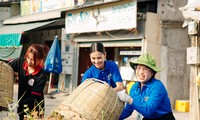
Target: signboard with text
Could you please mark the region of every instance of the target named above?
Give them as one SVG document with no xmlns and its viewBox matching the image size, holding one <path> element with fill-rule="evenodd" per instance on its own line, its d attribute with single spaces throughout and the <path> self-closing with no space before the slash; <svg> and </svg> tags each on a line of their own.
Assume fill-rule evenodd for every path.
<svg viewBox="0 0 200 120">
<path fill-rule="evenodd" d="M 130 1 L 122 1 L 110 4 L 106 4 L 99 6 L 95 6 L 88 8 L 81 9 L 79 10 L 66 12 L 66 21 L 65 19 L 66 24 L 65 28 L 67 28 L 66 31 L 67 34 L 78 33 L 90 32 L 105 31 L 123 29 L 127 29 L 136 28 L 137 14 L 137 1 L 133 0 L 128 0 Z"/>
<path fill-rule="evenodd" d="M 42 0 L 42 10 L 43 12 L 53 10 L 59 9 L 63 8 L 70 7 L 74 6 L 75 2 L 74 4 L 74 0 Z"/>
<path fill-rule="evenodd" d="M 39 13 L 46 12 L 48 11 L 60 9 L 69 7 L 73 7 L 75 4 L 74 0 L 22 0 L 24 1 L 20 1 L 21 10 L 21 14 L 22 16 L 27 15 L 29 15 Z"/>
</svg>

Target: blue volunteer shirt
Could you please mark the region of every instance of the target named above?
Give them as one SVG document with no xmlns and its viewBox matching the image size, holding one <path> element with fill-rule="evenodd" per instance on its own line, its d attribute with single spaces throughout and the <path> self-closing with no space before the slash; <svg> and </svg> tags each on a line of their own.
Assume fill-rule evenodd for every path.
<svg viewBox="0 0 200 120">
<path fill-rule="evenodd" d="M 104 64 L 105 68 L 104 66 L 104 70 L 100 70 L 98 69 L 93 65 L 85 72 L 83 77 L 82 80 L 83 83 L 86 79 L 91 78 L 95 78 L 106 82 L 111 86 L 114 88 L 116 87 L 116 84 L 114 83 L 118 82 L 122 82 L 122 80 L 118 67 L 116 63 L 112 61 L 105 61 Z"/>
<path fill-rule="evenodd" d="M 167 91 L 161 81 L 154 78 L 153 79 L 147 82 L 141 91 L 140 87 L 140 83 L 138 82 L 133 85 L 130 91 L 130 95 L 133 99 L 133 101 L 131 105 L 130 104 L 126 104 L 125 108 L 124 108 L 122 113 L 120 117 L 120 120 L 122 120 L 130 116 L 134 110 L 138 111 L 140 113 L 145 117 L 143 118 L 157 118 L 162 116 L 165 114 L 172 112 L 171 107 L 171 106 Z"/>
</svg>

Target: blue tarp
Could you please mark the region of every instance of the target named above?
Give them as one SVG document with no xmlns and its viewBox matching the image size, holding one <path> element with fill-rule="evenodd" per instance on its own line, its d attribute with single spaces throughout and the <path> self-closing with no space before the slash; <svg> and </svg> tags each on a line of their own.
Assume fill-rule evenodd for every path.
<svg viewBox="0 0 200 120">
<path fill-rule="evenodd" d="M 44 69 L 45 71 L 54 73 L 58 74 L 62 72 L 62 64 L 61 57 L 61 53 L 58 41 L 58 39 L 56 36 L 55 38 L 49 52 L 45 61 L 45 65 Z"/>
</svg>

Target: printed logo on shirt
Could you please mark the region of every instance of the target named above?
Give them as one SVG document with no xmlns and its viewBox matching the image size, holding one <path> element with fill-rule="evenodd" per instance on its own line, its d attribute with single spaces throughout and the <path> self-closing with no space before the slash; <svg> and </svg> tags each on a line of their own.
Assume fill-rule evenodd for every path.
<svg viewBox="0 0 200 120">
<path fill-rule="evenodd" d="M 30 79 L 28 82 L 29 85 L 32 86 L 33 86 L 34 82 L 34 79 Z"/>
<path fill-rule="evenodd" d="M 111 74 L 110 72 L 107 77 L 107 80 L 110 80 L 112 75 Z"/>
<path fill-rule="evenodd" d="M 144 97 L 144 100 L 147 101 L 148 101 L 149 97 Z"/>
</svg>

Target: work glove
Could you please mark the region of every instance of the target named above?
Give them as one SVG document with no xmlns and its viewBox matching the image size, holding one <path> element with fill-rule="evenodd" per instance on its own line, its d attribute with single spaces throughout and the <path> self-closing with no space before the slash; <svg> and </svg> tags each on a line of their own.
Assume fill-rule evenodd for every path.
<svg viewBox="0 0 200 120">
<path fill-rule="evenodd" d="M 121 101 L 128 103 L 129 103 L 132 98 L 124 91 L 126 90 L 122 90 L 122 91 L 117 92 L 117 95 Z"/>
</svg>

